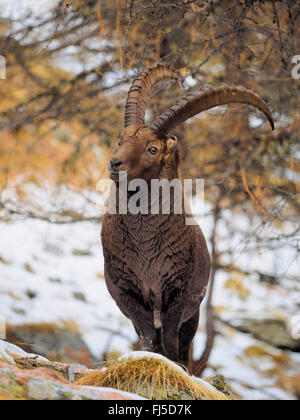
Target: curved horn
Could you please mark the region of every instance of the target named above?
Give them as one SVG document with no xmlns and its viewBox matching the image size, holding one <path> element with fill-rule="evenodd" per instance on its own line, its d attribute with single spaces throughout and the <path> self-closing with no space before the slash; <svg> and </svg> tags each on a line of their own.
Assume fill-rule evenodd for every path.
<svg viewBox="0 0 300 420">
<path fill-rule="evenodd" d="M 252 105 L 262 111 L 269 121 L 273 131 L 275 128 L 272 113 L 267 105 L 258 95 L 243 87 L 231 87 L 226 85 L 221 87 L 207 90 L 207 91 L 190 94 L 185 97 L 181 98 L 179 102 L 173 106 L 150 125 L 150 129 L 157 135 L 162 138 L 165 138 L 171 130 L 195 115 L 218 106 L 226 105 L 232 103 L 240 103 Z"/>
<path fill-rule="evenodd" d="M 145 113 L 148 99 L 154 86 L 158 83 L 167 80 L 179 80 L 180 76 L 174 69 L 167 65 L 158 64 L 156 66 L 146 69 L 136 77 L 129 91 L 126 105 L 125 120 L 125 127 L 131 126 L 142 125 L 145 123 Z"/>
</svg>

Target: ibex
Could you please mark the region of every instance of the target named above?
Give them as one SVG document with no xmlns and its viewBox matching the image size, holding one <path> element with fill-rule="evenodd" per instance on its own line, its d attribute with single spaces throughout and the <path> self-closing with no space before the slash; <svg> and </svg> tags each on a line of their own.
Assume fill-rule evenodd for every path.
<svg viewBox="0 0 300 420">
<path fill-rule="evenodd" d="M 206 241 L 199 226 L 185 224 L 185 214 L 175 214 L 172 210 L 170 214 L 106 214 L 103 221 L 102 240 L 105 259 L 105 278 L 110 293 L 124 315 L 130 319 L 146 350 L 160 353 L 178 363 L 188 366 L 191 344 L 198 327 L 200 305 L 205 296 L 210 277 L 211 261 Z M 109 164 L 110 177 L 119 188 L 118 178 L 119 172 L 127 172 L 129 181 L 136 178 L 143 179 L 150 185 L 153 179 L 164 179 L 171 180 L 180 178 L 179 164 L 180 160 L 176 137 L 169 136 L 173 129 L 198 113 L 219 106 L 231 103 L 250 104 L 263 112 L 274 130 L 274 124 L 271 112 L 265 102 L 257 95 L 243 87 L 230 87 L 226 85 L 187 95 L 149 125 L 145 124 L 145 114 L 147 102 L 153 88 L 157 83 L 166 80 L 177 80 L 179 76 L 176 71 L 166 65 L 159 65 L 143 71 L 135 80 L 129 92 L 126 107 L 125 128 L 121 135 L 118 149 Z"/>
</svg>

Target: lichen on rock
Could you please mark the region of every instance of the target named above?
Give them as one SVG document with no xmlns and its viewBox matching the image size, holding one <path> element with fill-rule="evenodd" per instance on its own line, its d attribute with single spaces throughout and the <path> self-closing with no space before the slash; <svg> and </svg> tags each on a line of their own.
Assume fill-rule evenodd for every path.
<svg viewBox="0 0 300 420">
<path fill-rule="evenodd" d="M 6 342 L 0 341 L 1 356 L 0 365 L 0 400 L 139 400 L 143 399 L 162 400 L 230 400 L 228 393 L 219 391 L 212 380 L 211 383 L 189 376 L 185 370 L 162 356 L 149 353 L 134 352 L 106 365 L 102 370 L 92 370 L 81 367 L 49 361 L 36 355 L 26 353 L 17 347 Z"/>
</svg>

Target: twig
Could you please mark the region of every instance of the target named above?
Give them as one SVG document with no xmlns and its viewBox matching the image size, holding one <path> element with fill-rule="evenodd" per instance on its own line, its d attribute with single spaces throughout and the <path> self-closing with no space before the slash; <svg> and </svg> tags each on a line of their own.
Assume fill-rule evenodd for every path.
<svg viewBox="0 0 300 420">
<path fill-rule="evenodd" d="M 213 296 L 216 276 L 218 269 L 218 253 L 216 243 L 217 231 L 218 223 L 220 219 L 221 214 L 220 203 L 222 199 L 224 193 L 224 189 L 220 188 L 219 195 L 215 206 L 214 215 L 214 225 L 212 234 L 211 238 L 212 246 L 212 269 L 209 292 L 206 310 L 207 314 L 206 329 L 207 327 L 207 339 L 205 348 L 203 353 L 196 369 L 196 374 L 201 377 L 206 369 L 210 356 L 214 346 L 216 333 L 215 326 L 215 314 L 213 306 Z"/>
</svg>

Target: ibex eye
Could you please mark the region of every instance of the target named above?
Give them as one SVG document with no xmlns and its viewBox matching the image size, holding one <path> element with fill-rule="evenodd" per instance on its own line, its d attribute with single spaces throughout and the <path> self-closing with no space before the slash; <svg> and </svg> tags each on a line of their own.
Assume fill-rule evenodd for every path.
<svg viewBox="0 0 300 420">
<path fill-rule="evenodd" d="M 147 150 L 153 155 L 154 155 L 158 152 L 158 148 L 156 147 L 151 147 Z"/>
</svg>

